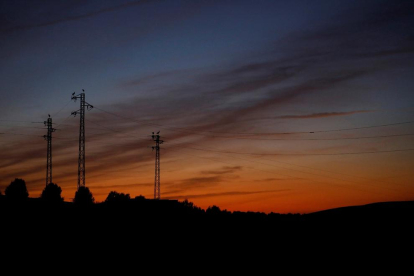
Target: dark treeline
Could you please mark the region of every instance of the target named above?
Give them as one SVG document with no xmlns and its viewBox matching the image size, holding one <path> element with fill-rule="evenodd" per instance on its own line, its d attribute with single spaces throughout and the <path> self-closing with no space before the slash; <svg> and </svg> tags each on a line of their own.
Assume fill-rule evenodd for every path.
<svg viewBox="0 0 414 276">
<path fill-rule="evenodd" d="M 51 183 L 46 186 L 39 198 L 30 198 L 24 180 L 16 178 L 6 189 L 4 195 L 0 194 L 0 207 L 4 218 L 15 219 L 23 218 L 31 220 L 36 219 L 48 219 L 47 224 L 51 221 L 75 221 L 89 224 L 94 223 L 115 222 L 119 225 L 126 224 L 132 224 L 145 221 L 165 221 L 172 222 L 177 221 L 184 222 L 190 219 L 199 223 L 205 221 L 210 223 L 219 222 L 223 224 L 246 222 L 258 224 L 269 223 L 275 221 L 286 221 L 292 222 L 300 220 L 301 214 L 287 214 L 254 212 L 226 211 L 215 205 L 202 209 L 186 199 L 182 201 L 174 200 L 159 200 L 147 199 L 142 195 L 131 198 L 129 194 L 111 191 L 103 202 L 96 203 L 93 196 L 88 187 L 80 187 L 76 192 L 72 202 L 66 202 L 61 196 L 61 189 L 56 183 Z"/>
<path fill-rule="evenodd" d="M 61 196 L 61 188 L 53 182 L 46 186 L 39 198 L 30 198 L 24 180 L 15 178 L 5 190 L 4 194 L 0 194 L 1 231 L 12 233 L 18 229 L 38 233 L 58 233 L 64 235 L 88 234 L 127 237 L 138 235 L 153 237 L 157 235 L 166 235 L 173 239 L 187 239 L 194 235 L 204 239 L 218 237 L 235 242 L 238 238 L 245 241 L 265 243 L 277 238 L 278 242 L 291 239 L 314 239 L 332 235 L 348 238 L 381 233 L 398 230 L 400 236 L 413 229 L 411 225 L 414 212 L 414 201 L 381 203 L 333 209 L 309 214 L 288 214 L 232 211 L 223 210 L 214 205 L 205 209 L 196 206 L 189 201 L 147 199 L 142 196 L 131 197 L 127 194 L 111 191 L 105 201 L 96 203 L 92 194 L 87 187 L 79 187 L 72 202 L 66 202 Z"/>
</svg>

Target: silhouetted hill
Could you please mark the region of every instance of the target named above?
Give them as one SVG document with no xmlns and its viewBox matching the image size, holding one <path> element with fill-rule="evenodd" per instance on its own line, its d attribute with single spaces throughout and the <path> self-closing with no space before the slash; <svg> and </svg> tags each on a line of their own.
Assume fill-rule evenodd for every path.
<svg viewBox="0 0 414 276">
<path fill-rule="evenodd" d="M 331 209 L 302 215 L 302 223 L 307 230 L 312 233 L 326 243 L 333 242 L 342 241 L 344 246 L 352 245 L 358 247 L 364 246 L 368 250 L 372 250 L 372 247 L 383 247 L 379 250 L 386 248 L 399 247 L 412 239 L 414 211 L 414 201 L 404 201 L 400 202 L 381 202 L 357 206 L 351 206 Z M 330 236 L 330 241 L 326 239 L 323 235 Z"/>
<path fill-rule="evenodd" d="M 252 246 L 257 243 L 264 244 L 271 242 L 284 243 L 314 240 L 318 242 L 328 242 L 327 238 L 332 236 L 336 239 L 368 237 L 373 233 L 382 235 L 397 232 L 402 236 L 412 228 L 411 224 L 414 213 L 414 201 L 373 203 L 368 205 L 343 207 L 306 214 L 287 214 L 252 212 L 230 212 L 214 206 L 205 210 L 195 206 L 190 202 L 181 202 L 174 200 L 152 200 L 141 197 L 115 202 L 95 203 L 89 206 L 79 206 L 72 202 L 50 203 L 43 201 L 39 198 L 32 198 L 19 202 L 11 202 L 2 196 L 0 200 L 1 224 L 2 222 L 1 234 L 5 235 L 4 230 L 11 234 L 18 230 L 24 229 L 32 233 L 50 233 L 65 237 L 72 235 L 86 234 L 98 237 L 127 237 L 134 240 L 138 237 L 146 237 L 150 239 L 159 236 L 190 242 L 190 237 L 196 236 L 206 244 L 216 239 L 224 239 L 228 242 L 237 243 L 240 239 Z"/>
<path fill-rule="evenodd" d="M 304 215 L 307 219 L 319 221 L 330 220 L 345 220 L 349 222 L 354 220 L 357 221 L 372 221 L 376 220 L 389 221 L 405 220 L 414 214 L 414 201 L 395 201 L 391 202 L 381 202 L 355 206 L 351 206 L 329 209 L 311 213 Z"/>
</svg>

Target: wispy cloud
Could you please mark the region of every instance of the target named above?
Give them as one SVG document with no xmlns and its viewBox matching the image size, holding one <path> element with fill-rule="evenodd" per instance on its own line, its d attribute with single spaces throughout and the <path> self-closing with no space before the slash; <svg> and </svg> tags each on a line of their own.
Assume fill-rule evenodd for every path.
<svg viewBox="0 0 414 276">
<path fill-rule="evenodd" d="M 207 198 L 225 196 L 229 196 L 248 195 L 268 193 L 274 193 L 290 191 L 290 189 L 280 189 L 278 190 L 257 191 L 240 192 L 242 191 L 234 191 L 218 193 L 195 194 L 191 195 L 176 196 L 168 197 L 166 198 L 173 199 L 188 199 Z"/>
<path fill-rule="evenodd" d="M 226 179 L 222 176 L 213 176 L 209 177 L 196 177 L 188 178 L 170 183 L 164 183 L 164 188 L 163 195 L 167 196 L 173 194 L 181 194 L 186 191 L 204 189 L 214 187 L 219 185 Z"/>
<path fill-rule="evenodd" d="M 295 179 L 300 179 L 302 178 L 298 178 L 294 177 L 296 178 L 268 178 L 257 180 L 254 181 L 257 182 L 268 182 L 279 181 L 283 181 Z"/>
<path fill-rule="evenodd" d="M 198 189 L 203 189 L 212 187 L 217 186 L 226 181 L 230 178 L 232 179 L 239 178 L 239 175 L 234 174 L 240 171 L 244 168 L 241 166 L 223 166 L 221 169 L 215 170 L 201 171 L 199 176 L 184 179 L 170 183 L 164 184 L 167 190 L 163 192 L 164 195 L 180 193 L 191 190 Z M 209 176 L 203 176 L 207 174 Z"/>
<path fill-rule="evenodd" d="M 172 77 L 173 72 L 149 76 L 149 78 L 128 79 L 127 84 L 153 83 L 155 91 L 167 96 L 155 103 L 152 98 L 144 99 L 141 95 L 138 101 L 111 107 L 124 111 L 141 109 L 145 118 L 154 107 L 159 111 L 153 120 L 165 125 L 185 127 L 200 132 L 243 129 L 252 127 L 250 120 L 254 118 L 275 119 L 305 119 L 344 116 L 369 112 L 372 110 L 316 112 L 306 114 L 282 114 L 284 108 L 301 104 L 310 99 L 319 99 L 319 108 L 327 107 L 330 97 L 343 97 L 343 103 L 351 105 L 359 99 L 351 91 L 345 95 L 332 94 L 327 92 L 349 85 L 362 78 L 375 74 L 381 70 L 393 67 L 393 63 L 384 63 L 380 61 L 366 62 L 366 58 L 375 57 L 397 58 L 412 53 L 414 39 L 391 32 L 390 36 L 401 42 L 397 44 L 378 43 L 383 37 L 374 30 L 378 27 L 372 22 L 376 22 L 384 26 L 393 22 L 406 22 L 408 17 L 405 6 L 412 6 L 406 3 L 398 7 L 379 5 L 373 12 L 351 21 L 348 13 L 334 26 L 316 29 L 308 32 L 289 35 L 286 40 L 264 53 L 265 61 L 258 61 L 253 57 L 249 57 L 232 65 L 211 70 L 199 71 L 197 76 L 189 72 L 185 85 L 175 83 L 169 87 L 159 86 L 157 91 L 156 85 Z M 369 43 L 362 37 L 366 34 L 375 34 Z M 172 126 L 168 131 L 181 131 Z M 262 116 L 270 113 L 274 114 L 277 109 L 275 116 Z M 179 72 L 181 78 L 185 72 Z M 191 132 L 187 132 L 187 136 L 192 136 Z M 181 129 L 184 135 L 185 130 Z"/>
<path fill-rule="evenodd" d="M 210 177 L 196 177 L 185 179 L 181 181 L 180 186 L 183 188 L 205 187 L 207 186 L 216 185 L 220 183 L 223 179 L 223 177 L 219 176 L 212 176 Z"/>
<path fill-rule="evenodd" d="M 153 2 L 158 2 L 163 0 L 142 0 L 138 1 L 134 1 L 113 6 L 104 8 L 78 15 L 74 15 L 68 16 L 61 18 L 40 23 L 34 23 L 21 25 L 4 27 L 0 29 L 0 33 L 5 33 L 14 31 L 25 30 L 42 27 L 51 26 L 62 23 L 72 21 L 88 18 L 100 15 L 105 13 L 112 12 L 130 7 L 136 6 Z"/>
<path fill-rule="evenodd" d="M 272 117 L 259 118 L 253 119 L 249 119 L 252 120 L 259 120 L 280 119 L 307 119 L 322 118 L 329 117 L 344 116 L 362 113 L 372 112 L 374 111 L 368 110 L 356 110 L 358 111 L 340 112 L 325 112 L 308 114 L 298 115 L 284 115 Z"/>
<path fill-rule="evenodd" d="M 234 172 L 242 170 L 243 167 L 241 166 L 225 166 L 218 170 L 201 171 L 201 174 L 207 174 L 220 175 L 234 173 Z"/>
<path fill-rule="evenodd" d="M 408 23 L 412 22 L 412 2 L 406 1 L 396 5 L 390 2 L 373 7 L 373 11 L 353 18 L 354 12 L 347 13 L 333 26 L 316 28 L 305 32 L 291 34 L 285 39 L 276 41 L 270 48 L 262 48 L 260 58 L 247 55 L 229 64 L 197 69 L 197 74 L 187 70 L 175 70 L 142 76 L 135 72 L 129 72 L 133 77 L 120 81 L 116 87 L 118 91 L 137 93 L 126 101 L 112 102 L 101 108 L 132 120 L 118 118 L 97 109 L 87 115 L 87 171 L 89 176 L 102 177 L 101 172 L 125 169 L 125 164 L 145 165 L 155 160 L 151 150 L 153 143 L 148 135 L 155 130 L 160 130 L 166 146 L 191 141 L 211 142 L 211 138 L 202 135 L 209 132 L 234 132 L 254 129 L 260 131 L 261 125 L 251 121 L 257 119 L 308 119 L 347 116 L 370 112 L 367 107 L 343 108 L 347 105 L 353 105 L 360 100 L 351 90 L 335 95 L 332 91 L 356 83 L 364 77 L 411 62 L 414 51 L 414 35 Z M 1 170 L 3 187 L 16 177 L 31 175 L 44 170 L 46 142 L 34 142 L 31 138 L 15 147 L 2 148 Z M 217 169 L 201 170 L 197 176 L 182 175 L 182 179 L 171 183 L 163 182 L 163 194 L 170 195 L 191 191 L 193 198 L 260 193 L 265 191 L 247 192 L 232 192 L 195 194 L 196 190 L 218 186 L 244 169 L 240 166 L 225 166 Z M 0 33 L 44 27 L 88 18 L 138 5 L 149 3 L 154 1 L 134 1 L 75 15 L 62 16 L 49 21 L 15 25 L 3 24 Z M 76 178 L 77 141 L 58 142 L 54 139 L 54 155 L 60 157 L 54 160 L 54 179 Z M 56 136 L 78 138 L 79 127 L 75 123 Z M 111 189 L 153 185 L 146 183 L 135 183 L 120 185 L 115 184 L 105 188 Z M 43 180 L 37 177 L 29 181 L 36 187 L 43 186 Z M 329 97 L 342 100 L 341 107 L 330 105 Z M 170 156 L 167 149 L 163 157 L 163 166 Z M 148 85 L 151 89 L 149 93 L 143 93 L 141 87 Z M 334 149 L 324 145 L 324 149 L 313 149 L 327 152 Z M 387 28 L 392 24 L 402 28 Z M 271 178 L 265 181 L 283 180 Z M 97 190 L 105 187 L 97 185 Z M 19 169 L 12 168 L 20 164 Z M 300 107 L 301 113 L 296 114 Z M 386 43 L 380 43 L 386 38 Z"/>
<path fill-rule="evenodd" d="M 126 189 L 136 187 L 150 187 L 154 185 L 154 183 L 131 183 L 127 184 L 111 185 L 94 185 L 90 187 L 94 189 L 103 189 L 108 190 L 106 189 L 111 189 L 118 192 L 122 192 L 124 191 L 119 189 Z"/>
</svg>

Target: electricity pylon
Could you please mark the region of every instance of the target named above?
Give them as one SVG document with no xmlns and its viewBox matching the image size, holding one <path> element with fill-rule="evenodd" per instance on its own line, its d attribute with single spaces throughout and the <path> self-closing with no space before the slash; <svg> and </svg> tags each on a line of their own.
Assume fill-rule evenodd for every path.
<svg viewBox="0 0 414 276">
<path fill-rule="evenodd" d="M 52 118 L 48 114 L 49 118 L 45 122 L 44 120 L 44 124 L 47 128 L 47 135 L 43 136 L 47 142 L 47 157 L 46 176 L 46 186 L 50 183 L 52 183 L 52 134 L 56 129 L 52 127 Z"/>
<path fill-rule="evenodd" d="M 80 185 L 81 186 L 85 186 L 85 121 L 84 117 L 85 113 L 85 107 L 89 110 L 93 108 L 93 106 L 89 104 L 85 101 L 85 93 L 81 93 L 77 95 L 73 91 L 71 99 L 75 101 L 75 103 L 77 99 L 80 99 L 80 109 L 71 113 L 71 115 L 77 116 L 75 115 L 80 114 L 80 118 L 79 141 L 79 147 L 78 170 L 78 181 L 77 186 L 79 190 Z M 84 92 L 84 89 L 81 90 Z"/>
<path fill-rule="evenodd" d="M 152 138 L 155 142 L 156 143 L 155 146 L 152 146 L 153 151 L 154 149 L 156 150 L 155 167 L 155 173 L 154 192 L 154 199 L 160 199 L 160 146 L 158 146 L 164 142 L 164 141 L 160 139 L 159 130 L 155 135 L 153 131 L 152 134 Z"/>
</svg>

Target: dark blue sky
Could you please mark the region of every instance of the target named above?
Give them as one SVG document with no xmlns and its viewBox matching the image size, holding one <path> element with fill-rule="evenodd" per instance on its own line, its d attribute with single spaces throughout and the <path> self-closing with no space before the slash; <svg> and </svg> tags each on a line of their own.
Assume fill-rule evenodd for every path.
<svg viewBox="0 0 414 276">
<path fill-rule="evenodd" d="M 136 195 L 141 194 L 151 197 L 153 173 L 153 154 L 147 147 L 153 145 L 147 134 L 160 130 L 166 141 L 165 147 L 162 196 L 170 198 L 187 198 L 204 207 L 215 204 L 231 209 L 304 211 L 349 204 L 402 198 L 413 191 L 412 152 L 364 155 L 321 157 L 278 156 L 278 160 L 288 162 L 292 171 L 280 178 L 286 168 L 276 168 L 274 159 L 265 161 L 242 153 L 334 153 L 376 151 L 414 148 L 412 136 L 404 135 L 414 133 L 413 125 L 409 123 L 387 127 L 351 131 L 322 133 L 312 136 L 293 134 L 288 139 L 304 139 L 299 141 L 259 140 L 281 138 L 268 132 L 303 132 L 363 127 L 413 121 L 414 83 L 414 3 L 410 1 L 196 1 L 1 1 L 0 5 L 0 134 L 0 142 L 3 164 L 0 164 L 1 187 L 7 186 L 14 177 L 25 178 L 34 196 L 43 190 L 44 145 L 42 125 L 30 122 L 43 122 L 50 113 L 59 129 L 54 135 L 54 178 L 70 198 L 76 182 L 78 119 L 69 116 L 79 105 L 70 101 L 70 94 L 85 89 L 86 101 L 97 107 L 87 113 L 87 152 L 88 184 L 98 199 L 103 200 L 111 188 Z M 371 186 L 373 179 L 409 175 L 401 181 L 402 188 L 391 196 L 385 190 L 395 188 L 394 182 L 354 195 L 364 185 L 352 178 L 353 186 L 345 188 L 346 196 L 330 192 L 332 181 L 346 182 L 341 174 L 364 176 Z M 306 139 L 347 138 L 383 135 L 392 137 L 348 140 L 310 141 Z M 319 170 L 315 176 L 297 176 L 304 166 Z M 321 171 L 326 168 L 338 174 L 332 179 L 319 179 Z M 329 203 L 318 205 L 325 193 L 336 199 Z M 256 173 L 269 165 L 263 177 Z M 277 196 L 279 205 L 266 193 Z"/>
</svg>

